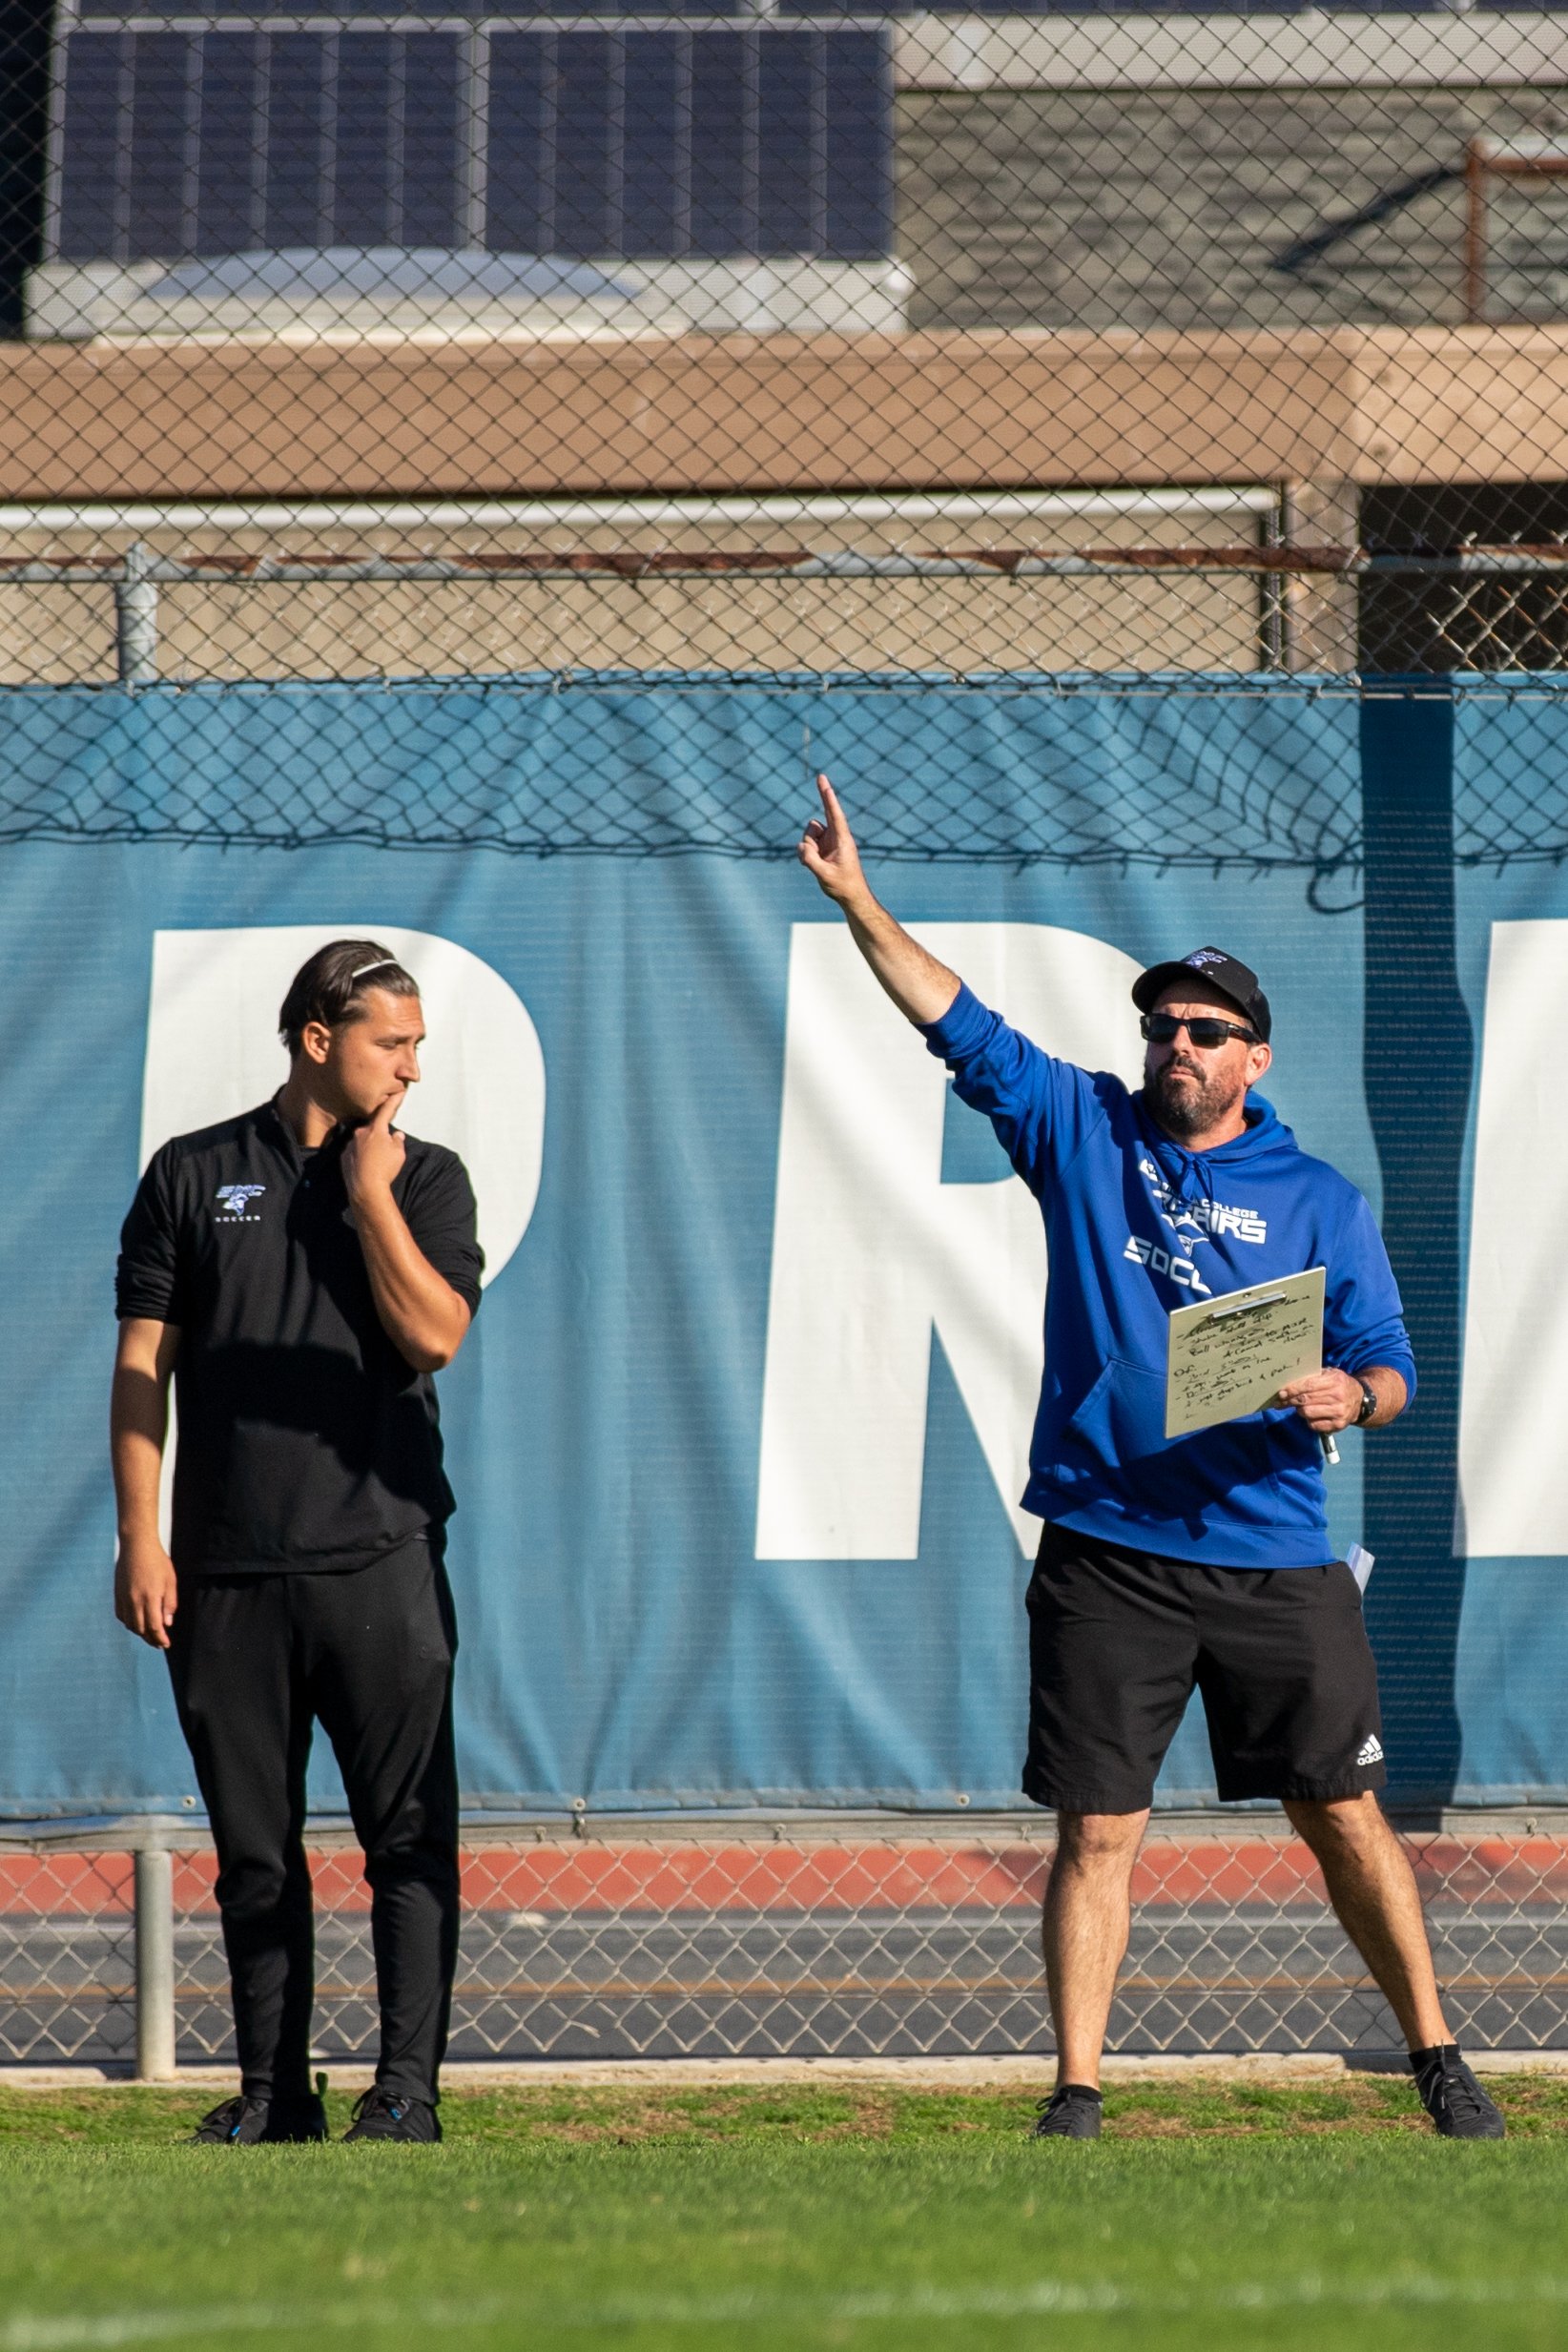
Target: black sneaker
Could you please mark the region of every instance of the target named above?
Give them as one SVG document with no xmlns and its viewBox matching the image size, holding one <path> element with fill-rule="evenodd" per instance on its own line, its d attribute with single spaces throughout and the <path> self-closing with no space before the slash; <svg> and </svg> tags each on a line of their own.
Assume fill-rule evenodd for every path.
<svg viewBox="0 0 1568 2352">
<path fill-rule="evenodd" d="M 354 2107 L 354 2121 L 344 2136 L 345 2141 L 384 2140 L 429 2144 L 442 2141 L 443 2132 L 434 2105 L 387 2092 L 376 2084 L 361 2096 Z"/>
<path fill-rule="evenodd" d="M 1506 2132 L 1504 2115 L 1482 2089 L 1455 2043 L 1412 2053 L 1410 2060 L 1422 2104 L 1440 2135 L 1464 2139 L 1502 2139 Z"/>
<path fill-rule="evenodd" d="M 240 2094 L 214 2108 L 200 2121 L 189 2144 L 297 2144 L 324 2142 L 328 2136 L 324 2109 L 320 2096 L 309 2095 L 298 2101 L 258 2100 Z"/>
<path fill-rule="evenodd" d="M 1040 2103 L 1039 2114 L 1030 2135 L 1039 2137 L 1061 2136 L 1084 2139 L 1098 2139 L 1101 2135 L 1103 2109 L 1101 2092 L 1086 2086 L 1067 2084 L 1059 2087 L 1049 2099 Z"/>
</svg>

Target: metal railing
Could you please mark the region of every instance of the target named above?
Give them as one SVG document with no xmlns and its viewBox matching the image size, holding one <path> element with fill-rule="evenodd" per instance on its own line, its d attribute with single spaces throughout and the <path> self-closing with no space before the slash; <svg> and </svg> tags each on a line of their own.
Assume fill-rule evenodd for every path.
<svg viewBox="0 0 1568 2352">
<path fill-rule="evenodd" d="M 1568 658 L 1568 545 L 1471 547 L 1427 555 L 1339 545 L 1288 546 L 1266 539 L 1249 545 L 1163 545 L 1050 549 L 1035 547 L 913 549 L 685 547 L 455 549 L 447 552 L 165 552 L 136 541 L 117 552 L 0 555 L 0 588 L 109 588 L 113 592 L 114 668 L 119 684 L 141 688 L 159 679 L 160 590 L 172 588 L 233 594 L 288 588 L 593 587 L 727 584 L 739 598 L 746 588 L 797 584 L 962 583 L 995 588 L 1024 583 L 1249 582 L 1257 603 L 1250 653 L 1264 670 L 1300 667 L 1304 649 L 1291 645 L 1290 584 L 1345 584 L 1387 595 L 1404 589 L 1412 608 L 1403 629 L 1420 630 L 1419 668 L 1556 670 Z M 565 642 L 554 667 L 582 668 L 587 656 Z"/>
<path fill-rule="evenodd" d="M 530 1822 L 470 1819 L 465 1830 L 464 1918 L 451 2054 L 461 2060 L 954 2054 L 1049 2050 L 1037 1920 L 1053 1847 L 1048 1818 L 829 1815 L 596 1819 L 584 1812 Z M 226 1971 L 213 1889 L 214 1861 L 190 1816 L 73 1825 L 18 1825 L 0 1832 L 0 2062 L 22 2066 L 93 2064 L 150 2080 L 232 2058 Z M 1158 1816 L 1137 1867 L 1135 1931 L 1112 2019 L 1111 2046 L 1129 2054 L 1390 2050 L 1398 2040 L 1392 2019 L 1329 1909 L 1313 1864 L 1275 1813 Z M 1405 1826 L 1453 2022 L 1475 2048 L 1568 2049 L 1568 1812 L 1449 1815 L 1438 1826 Z M 324 1824 L 310 1835 L 318 1903 L 318 2057 L 349 2062 L 374 2052 L 376 2014 L 367 1895 L 347 1830 Z"/>
</svg>

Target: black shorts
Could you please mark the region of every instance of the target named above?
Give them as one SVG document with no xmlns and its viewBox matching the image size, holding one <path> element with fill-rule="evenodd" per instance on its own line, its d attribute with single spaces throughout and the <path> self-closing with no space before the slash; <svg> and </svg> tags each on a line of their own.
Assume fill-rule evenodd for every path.
<svg viewBox="0 0 1568 2352">
<path fill-rule="evenodd" d="M 1047 1524 L 1028 1594 L 1032 1700 L 1023 1792 L 1038 1804 L 1073 1812 L 1132 1813 L 1149 1805 L 1159 1770 L 1195 1685 L 1202 1692 L 1220 1799 L 1334 1799 L 1382 1787 L 1386 1782 L 1376 1675 L 1354 1578 L 1344 1563 L 1268 1571 L 1210 1567 L 1135 1551 Z"/>
</svg>

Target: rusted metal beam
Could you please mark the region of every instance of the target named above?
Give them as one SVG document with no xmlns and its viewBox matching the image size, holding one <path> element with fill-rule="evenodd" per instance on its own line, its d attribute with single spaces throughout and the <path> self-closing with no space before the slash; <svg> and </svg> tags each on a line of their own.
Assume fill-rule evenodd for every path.
<svg viewBox="0 0 1568 2352">
<path fill-rule="evenodd" d="M 1407 554 L 1331 546 L 1310 547 L 1243 546 L 1110 547 L 1056 552 L 1026 548 L 987 548 L 879 553 L 795 550 L 567 550 L 399 555 L 198 553 L 175 556 L 136 548 L 124 554 L 0 557 L 0 585 L 204 586 L 239 588 L 281 585 L 595 579 L 628 581 L 771 578 L 809 580 L 1088 578 L 1097 576 L 1227 574 L 1350 577 L 1546 578 L 1568 574 L 1568 545 L 1468 547 L 1438 554 Z"/>
</svg>

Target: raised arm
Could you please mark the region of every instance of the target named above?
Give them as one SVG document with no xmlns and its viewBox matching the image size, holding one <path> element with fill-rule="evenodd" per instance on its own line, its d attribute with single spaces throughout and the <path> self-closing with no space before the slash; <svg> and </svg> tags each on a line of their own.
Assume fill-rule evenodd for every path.
<svg viewBox="0 0 1568 2352">
<path fill-rule="evenodd" d="M 176 1573 L 161 1539 L 158 1514 L 160 1476 L 168 1420 L 168 1388 L 180 1338 L 178 1327 L 151 1318 L 128 1317 L 120 1323 L 111 1404 L 111 1449 L 119 1532 L 113 1605 L 120 1623 L 150 1644 L 166 1650 L 177 1602 Z"/>
<path fill-rule="evenodd" d="M 394 1103 L 389 1097 L 369 1123 L 354 1131 L 343 1150 L 342 1168 L 380 1322 L 399 1351 L 417 1372 L 434 1372 L 452 1361 L 468 1331 L 470 1308 L 423 1253 L 392 1192 L 405 1157 L 404 1138 L 390 1126 Z"/>
<path fill-rule="evenodd" d="M 937 1021 L 950 1009 L 960 989 L 959 978 L 916 942 L 877 900 L 866 881 L 853 836 L 827 775 L 817 775 L 824 815 L 809 823 L 797 852 L 801 862 L 844 915 L 856 942 L 884 991 L 910 1021 L 918 1025 Z"/>
</svg>

